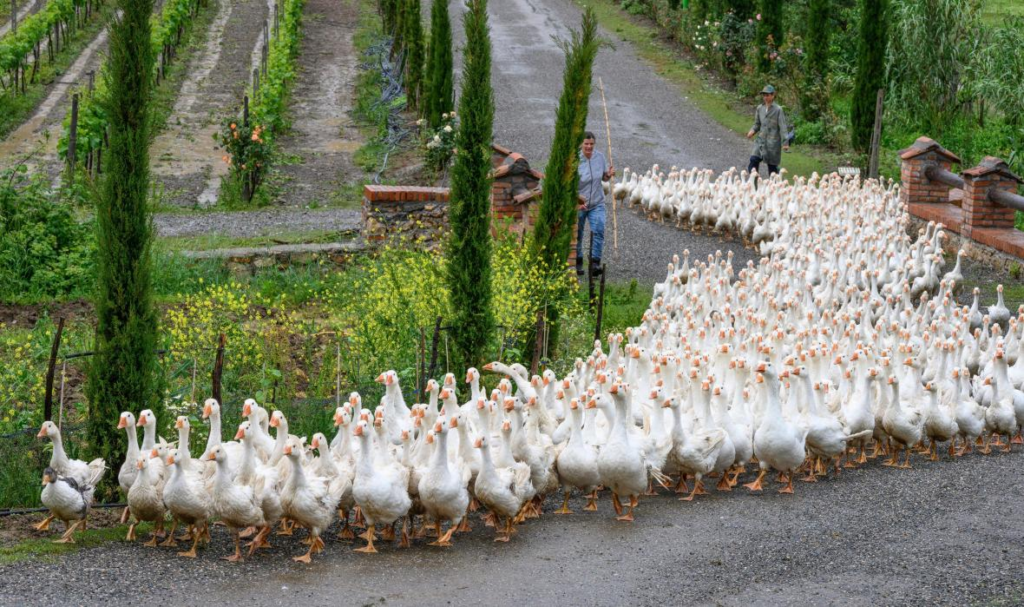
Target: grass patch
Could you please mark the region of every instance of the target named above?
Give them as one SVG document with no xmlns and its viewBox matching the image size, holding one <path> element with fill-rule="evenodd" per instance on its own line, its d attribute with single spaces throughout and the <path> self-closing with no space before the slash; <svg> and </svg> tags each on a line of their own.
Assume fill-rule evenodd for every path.
<svg viewBox="0 0 1024 607">
<path fill-rule="evenodd" d="M 670 81 L 679 88 L 681 94 L 714 120 L 738 134 L 745 135 L 753 123 L 754 99 L 749 103 L 749 107 L 738 107 L 734 96 L 714 86 L 701 77 L 691 62 L 681 55 L 679 50 L 661 40 L 659 28 L 639 17 L 635 18 L 622 11 L 614 0 L 593 0 L 585 3 L 594 9 L 600 24 L 623 41 L 631 43 L 640 57 L 650 64 L 656 73 Z M 826 150 L 808 146 L 798 146 L 783 154 L 783 165 L 791 176 L 808 176 L 813 172 L 823 173 L 838 163 Z M 736 158 L 737 166 L 746 166 L 747 157 Z M 575 0 L 577 4 L 584 6 L 580 0 Z"/>
<path fill-rule="evenodd" d="M 1009 17 L 1020 16 L 1024 16 L 1024 3 L 1019 0 L 983 0 L 982 9 L 982 18 L 983 22 L 989 25 L 998 25 Z"/>
<path fill-rule="evenodd" d="M 75 534 L 76 544 L 55 544 L 52 539 L 45 538 L 25 540 L 10 546 L 0 547 L 0 566 L 33 560 L 42 560 L 55 561 L 57 557 L 63 556 L 77 552 L 79 549 L 96 547 L 108 542 L 116 541 L 125 537 L 127 531 L 127 525 L 120 525 L 115 527 L 91 529 Z M 137 527 L 137 533 L 143 538 L 149 531 L 138 531 L 144 527 L 150 527 L 149 522 Z M 58 528 L 63 529 L 62 524 L 56 520 L 51 529 Z"/>
<path fill-rule="evenodd" d="M 41 64 L 34 83 L 27 84 L 25 94 L 16 94 L 12 89 L 6 89 L 0 92 L 0 108 L 4 108 L 0 115 L 0 138 L 7 136 L 29 118 L 46 96 L 49 90 L 49 85 L 60 79 L 82 52 L 99 33 L 114 13 L 115 3 L 107 2 L 98 7 L 98 14 L 83 27 L 77 28 L 51 63 L 41 58 Z"/>
</svg>

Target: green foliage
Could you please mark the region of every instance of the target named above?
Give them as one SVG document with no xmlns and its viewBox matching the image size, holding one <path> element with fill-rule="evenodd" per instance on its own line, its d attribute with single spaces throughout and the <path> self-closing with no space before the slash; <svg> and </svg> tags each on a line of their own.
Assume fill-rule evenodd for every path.
<svg viewBox="0 0 1024 607">
<path fill-rule="evenodd" d="M 405 14 L 406 23 L 404 29 L 406 55 L 405 72 L 405 87 L 410 108 L 416 108 L 421 98 L 421 88 L 424 76 L 424 45 L 420 0 L 405 0 L 406 9 Z"/>
<path fill-rule="evenodd" d="M 851 114 L 851 133 L 853 148 L 862 153 L 867 152 L 870 146 L 875 114 L 877 91 L 885 87 L 885 56 L 887 44 L 887 0 L 861 0 L 863 7 L 861 15 L 857 67 Z"/>
<path fill-rule="evenodd" d="M 46 40 L 58 24 L 70 29 L 75 23 L 76 9 L 84 9 L 88 0 L 51 0 L 40 11 L 26 17 L 18 25 L 17 32 L 9 33 L 0 40 L 0 71 L 9 72 L 26 67 L 26 63 L 36 46 Z"/>
<path fill-rule="evenodd" d="M 1002 112 L 1009 124 L 1016 126 L 1021 124 L 1024 116 L 1024 17 L 1013 17 L 992 29 L 990 39 L 976 56 L 971 82 L 972 90 Z"/>
<path fill-rule="evenodd" d="M 125 408 L 150 408 L 162 419 L 163 408 L 156 380 L 156 336 L 157 314 L 153 304 L 151 278 L 151 248 L 153 228 L 148 206 L 149 178 L 149 106 L 152 86 L 153 53 L 150 17 L 154 0 L 120 0 L 121 17 L 110 26 L 110 55 L 104 75 L 109 94 L 103 98 L 110 125 L 110 143 L 106 171 L 96 199 L 97 235 L 97 267 L 95 355 L 92 359 L 86 389 L 89 401 L 88 440 L 93 455 L 103 457 L 114 471 L 123 459 L 126 447 L 123 438 L 111 422 Z M 100 497 L 113 494 L 116 482 L 110 475 L 98 491 Z"/>
<path fill-rule="evenodd" d="M 288 127 L 287 114 L 287 106 L 296 71 L 296 63 L 301 41 L 301 23 L 303 0 L 283 0 L 278 36 L 271 36 L 268 51 L 268 68 L 266 76 L 261 78 L 258 96 L 251 91 L 250 117 L 251 122 L 262 126 L 266 134 L 265 137 L 271 145 L 274 139 Z"/>
<path fill-rule="evenodd" d="M 51 191 L 45 175 L 27 176 L 24 164 L 0 173 L 0 300 L 8 303 L 26 299 L 65 298 L 73 294 L 81 294 L 82 285 L 92 278 L 94 251 L 93 226 L 91 222 L 80 223 L 73 213 L 74 192 Z"/>
<path fill-rule="evenodd" d="M 827 110 L 829 98 L 829 47 L 831 28 L 829 24 L 833 0 L 809 0 L 807 19 L 808 23 L 804 63 L 804 76 L 802 105 L 804 117 L 810 121 L 816 121 Z"/>
<path fill-rule="evenodd" d="M 592 77 L 592 67 L 600 46 L 597 34 L 597 20 L 592 10 L 585 10 L 581 29 L 572 31 L 569 39 L 560 43 L 565 54 L 565 67 L 563 73 L 563 88 L 556 113 L 554 137 L 543 184 L 543 195 L 531 241 L 532 248 L 545 265 L 555 271 L 562 271 L 569 256 L 572 236 L 575 232 L 577 212 L 579 147 L 582 142 L 587 119 Z"/>
<path fill-rule="evenodd" d="M 757 29 L 758 67 L 761 72 L 767 72 L 771 69 L 772 63 L 771 55 L 777 52 L 782 46 L 784 41 L 783 4 L 782 0 L 760 0 L 760 12 L 756 18 L 758 22 Z"/>
<path fill-rule="evenodd" d="M 454 83 L 451 21 L 446 0 L 433 0 L 431 11 L 430 45 L 428 51 L 428 65 L 427 69 L 422 113 L 430 127 L 435 129 L 441 127 L 442 115 L 454 113 Z"/>
<path fill-rule="evenodd" d="M 461 361 L 467 365 L 477 365 L 483 360 L 494 329 L 494 321 L 492 309 L 490 209 L 491 187 L 490 168 L 494 104 L 491 82 L 491 47 L 487 14 L 487 0 L 467 0 L 463 21 L 466 38 L 461 95 L 458 112 L 461 123 L 457 136 L 457 148 L 451 178 L 449 219 L 451 232 L 448 248 L 448 284 L 450 291 L 450 304 L 453 311 L 451 334 Z"/>
<path fill-rule="evenodd" d="M 980 10 L 978 0 L 903 0 L 891 3 L 887 16 L 890 23 L 887 65 L 888 65 L 886 104 L 900 108 L 899 114 L 935 138 L 941 137 L 946 124 L 961 111 L 960 98 L 972 57 L 977 54 L 980 28 Z M 1011 48 L 1001 49 L 997 52 L 1014 53 Z"/>
</svg>

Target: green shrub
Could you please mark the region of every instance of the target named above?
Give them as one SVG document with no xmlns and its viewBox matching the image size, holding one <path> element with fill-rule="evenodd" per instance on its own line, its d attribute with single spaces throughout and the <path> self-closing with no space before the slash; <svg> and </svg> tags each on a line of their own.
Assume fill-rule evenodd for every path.
<svg viewBox="0 0 1024 607">
<path fill-rule="evenodd" d="M 8 302 L 81 296 L 88 290 L 94 269 L 94 235 L 92 222 L 80 223 L 75 216 L 70 201 L 75 199 L 73 195 L 66 200 L 60 198 L 66 191 L 51 191 L 43 174 L 29 179 L 23 165 L 0 174 L 0 300 Z"/>
</svg>

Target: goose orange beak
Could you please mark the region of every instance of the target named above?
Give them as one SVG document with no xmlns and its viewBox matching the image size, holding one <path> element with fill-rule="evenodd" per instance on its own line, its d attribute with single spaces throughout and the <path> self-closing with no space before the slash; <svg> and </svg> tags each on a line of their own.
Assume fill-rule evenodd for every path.
<svg viewBox="0 0 1024 607">
<path fill-rule="evenodd" d="M 475 449 L 476 448 L 482 448 L 483 444 L 483 439 L 481 438 L 477 438 L 474 442 Z"/>
<path fill-rule="evenodd" d="M 311 442 L 311 445 L 310 445 L 312 449 L 319 449 L 320 443 L 318 438 L 314 438 Z"/>
<path fill-rule="evenodd" d="M 355 437 L 356 436 L 363 436 L 364 432 L 363 431 L 363 426 L 357 426 L 354 432 Z"/>
<path fill-rule="evenodd" d="M 446 388 L 444 388 L 440 393 L 440 395 L 439 395 L 441 399 L 446 399 L 450 397 L 451 396 L 451 392 Z"/>
<path fill-rule="evenodd" d="M 173 456 L 168 456 L 166 462 L 169 465 L 174 465 L 175 461 L 175 460 Z"/>
<path fill-rule="evenodd" d="M 127 427 L 127 421 L 125 417 L 120 417 L 119 420 L 117 427 L 119 429 L 123 429 Z"/>
<path fill-rule="evenodd" d="M 151 452 L 151 457 L 158 457 L 159 454 L 157 449 L 155 447 Z"/>
<path fill-rule="evenodd" d="M 283 454 L 285 455 L 289 455 L 291 454 L 293 450 L 291 445 L 286 445 L 283 449 Z"/>
<path fill-rule="evenodd" d="M 374 380 L 378 383 L 385 383 L 386 379 L 385 375 L 386 374 L 382 373 L 378 375 L 378 377 Z"/>
<path fill-rule="evenodd" d="M 766 365 L 763 361 L 755 367 L 755 371 L 758 373 L 764 373 L 766 370 Z"/>
<path fill-rule="evenodd" d="M 247 404 L 245 404 L 243 408 L 243 416 L 248 417 L 252 414 L 252 409 L 251 405 Z"/>
<path fill-rule="evenodd" d="M 239 440 L 245 438 L 245 432 L 244 428 L 239 428 L 234 437 L 234 440 Z"/>
<path fill-rule="evenodd" d="M 147 416 L 145 415 L 141 415 L 136 424 L 137 427 L 145 426 L 147 418 Z"/>
<path fill-rule="evenodd" d="M 179 418 L 180 419 L 176 419 L 175 426 L 176 429 L 182 429 L 184 426 L 183 420 Z"/>
<path fill-rule="evenodd" d="M 212 452 L 210 452 L 206 457 L 205 459 L 208 461 L 214 461 L 216 458 L 214 453 Z"/>
<path fill-rule="evenodd" d="M 488 363 L 483 366 L 483 370 L 488 371 L 493 371 L 494 367 L 494 363 L 492 362 L 493 363 Z"/>
<path fill-rule="evenodd" d="M 450 428 L 458 428 L 459 425 L 457 417 L 453 417 L 450 421 Z"/>
<path fill-rule="evenodd" d="M 205 419 L 211 416 L 212 414 L 212 406 L 208 404 L 205 404 L 203 410 L 202 414 L 202 418 Z"/>
<path fill-rule="evenodd" d="M 44 438 L 47 436 L 46 432 L 45 427 L 42 427 L 35 437 L 40 438 Z"/>
<path fill-rule="evenodd" d="M 136 465 L 138 469 L 140 469 L 141 470 L 144 466 L 144 464 L 142 460 L 138 460 Z"/>
<path fill-rule="evenodd" d="M 587 409 L 593 409 L 597 407 L 597 405 L 596 400 L 592 399 L 590 399 L 587 403 L 585 407 Z"/>
</svg>

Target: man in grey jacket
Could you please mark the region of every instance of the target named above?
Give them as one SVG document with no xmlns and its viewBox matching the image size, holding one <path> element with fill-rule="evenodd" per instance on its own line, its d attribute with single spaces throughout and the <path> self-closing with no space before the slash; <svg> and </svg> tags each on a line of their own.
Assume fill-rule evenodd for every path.
<svg viewBox="0 0 1024 607">
<path fill-rule="evenodd" d="M 589 221 L 593 239 L 593 247 L 590 253 L 591 276 L 598 276 L 601 271 L 601 258 L 603 246 L 606 214 L 603 182 L 615 176 L 615 168 L 609 165 L 604 155 L 595 149 L 595 138 L 592 132 L 586 131 L 579 158 L 578 172 L 579 176 L 579 195 L 583 200 L 578 206 L 577 246 L 576 269 L 577 275 L 582 275 L 584 270 L 583 266 L 584 236 L 584 224 Z"/>
<path fill-rule="evenodd" d="M 788 127 L 785 115 L 781 107 L 774 103 L 776 91 L 772 85 L 766 85 L 761 93 L 763 103 L 757 107 L 755 114 L 755 121 L 753 126 L 747 134 L 748 139 L 757 136 L 748 167 L 748 172 L 757 172 L 762 161 L 767 164 L 769 174 L 778 173 L 783 149 L 788 152 L 789 146 L 787 137 Z"/>
</svg>

